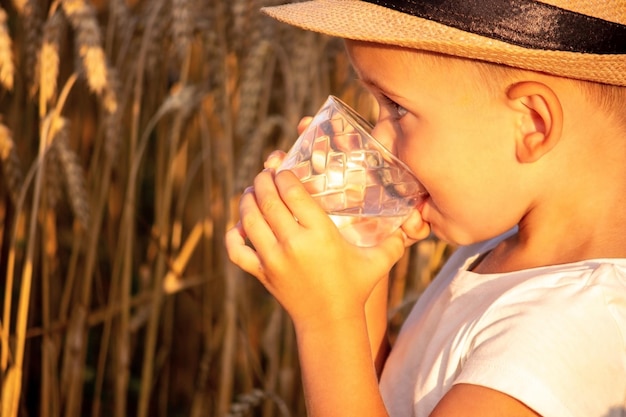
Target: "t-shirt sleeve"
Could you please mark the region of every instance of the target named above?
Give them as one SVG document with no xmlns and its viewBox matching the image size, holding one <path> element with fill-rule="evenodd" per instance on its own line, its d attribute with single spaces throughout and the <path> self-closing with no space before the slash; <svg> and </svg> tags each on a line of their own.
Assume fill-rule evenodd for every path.
<svg viewBox="0 0 626 417">
<path fill-rule="evenodd" d="M 608 300 L 605 288 L 582 285 L 578 286 L 545 289 L 518 300 L 500 300 L 476 323 L 460 372 L 454 383 L 468 383 L 487 387 L 514 397 L 545 417 L 609 417 L 626 416 L 626 359 L 623 336 L 625 323 L 619 321 L 626 308 L 624 298 Z"/>
</svg>

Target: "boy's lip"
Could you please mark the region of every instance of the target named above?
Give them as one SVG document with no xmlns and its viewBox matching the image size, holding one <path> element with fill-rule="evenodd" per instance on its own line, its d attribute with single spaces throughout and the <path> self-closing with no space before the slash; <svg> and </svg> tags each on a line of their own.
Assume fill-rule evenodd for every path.
<svg viewBox="0 0 626 417">
<path fill-rule="evenodd" d="M 424 191 L 425 192 L 420 193 L 419 200 L 418 204 L 416 206 L 417 210 L 421 213 L 425 205 L 430 197 L 430 194 Z"/>
</svg>

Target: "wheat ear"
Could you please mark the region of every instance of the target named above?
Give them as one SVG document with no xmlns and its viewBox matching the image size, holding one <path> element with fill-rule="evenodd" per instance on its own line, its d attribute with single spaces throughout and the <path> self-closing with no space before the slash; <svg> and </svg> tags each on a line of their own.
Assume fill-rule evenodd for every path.
<svg viewBox="0 0 626 417">
<path fill-rule="evenodd" d="M 271 42 L 265 39 L 260 39 L 252 48 L 245 62 L 240 90 L 241 103 L 237 120 L 236 131 L 239 138 L 245 139 L 253 129 L 258 119 L 258 115 L 262 92 L 264 87 L 267 57 L 271 50 Z"/>
<path fill-rule="evenodd" d="M 106 86 L 107 80 L 107 65 L 104 51 L 102 45 L 102 38 L 100 28 L 96 18 L 95 11 L 91 5 L 82 0 L 62 0 L 62 4 L 63 10 L 75 32 L 75 46 L 83 67 L 85 76 L 89 86 L 92 91 L 99 95 L 102 93 Z"/>
<path fill-rule="evenodd" d="M 172 43 L 177 55 L 179 59 L 183 60 L 187 55 L 189 47 L 191 43 L 193 33 L 192 16 L 192 0 L 171 0 L 171 25 Z"/>
<path fill-rule="evenodd" d="M 58 153 L 59 160 L 63 171 L 69 201 L 73 212 L 80 225 L 86 230 L 88 229 L 90 215 L 89 208 L 88 197 L 85 185 L 85 176 L 77 155 L 69 146 L 69 120 L 60 117 L 55 119 L 55 123 L 52 128 L 53 144 Z"/>
<path fill-rule="evenodd" d="M 21 190 L 23 179 L 23 173 L 20 161 L 15 148 L 15 144 L 12 138 L 10 129 L 0 122 L 0 158 L 2 162 L 2 169 L 4 176 L 6 186 L 8 189 L 13 204 L 17 204 Z"/>
<path fill-rule="evenodd" d="M 63 193 L 63 184 L 62 180 L 63 176 L 63 172 L 57 143 L 59 142 L 54 141 L 46 153 L 44 166 L 45 172 L 45 176 L 44 181 L 45 185 L 44 190 L 45 196 L 47 208 L 54 209 L 62 197 Z"/>
<path fill-rule="evenodd" d="M 129 11 L 125 0 L 109 0 L 110 8 L 112 14 L 115 20 L 116 25 L 116 29 L 121 31 L 126 30 L 131 27 L 132 23 L 132 18 Z"/>
<path fill-rule="evenodd" d="M 37 61 L 37 57 L 41 41 L 41 31 L 43 24 L 43 20 L 41 7 L 43 2 L 36 0 L 13 0 L 13 4 L 19 15 L 24 34 L 21 44 L 23 51 L 24 61 L 23 66 L 24 78 L 31 83 L 31 94 L 37 90 L 38 82 L 36 75 Z"/>
<path fill-rule="evenodd" d="M 259 389 L 253 389 L 252 391 L 237 396 L 236 400 L 230 405 L 230 409 L 226 417 L 242 417 L 249 414 L 252 410 L 260 405 L 264 400 L 268 399 L 274 401 L 278 407 L 281 417 L 290 417 L 291 415 L 285 403 L 277 395 L 263 391 Z"/>
<path fill-rule="evenodd" d="M 0 7 L 0 83 L 6 90 L 13 90 L 15 70 L 12 49 L 12 40 L 10 36 L 7 24 L 7 14 L 5 10 Z"/>
<path fill-rule="evenodd" d="M 57 91 L 57 81 L 59 73 L 59 67 L 60 59 L 59 55 L 61 39 L 64 33 L 65 25 L 64 17 L 60 11 L 56 11 L 44 24 L 43 31 L 42 47 L 38 55 L 38 68 L 40 88 L 40 93 L 43 99 L 48 103 L 52 101 L 56 95 Z"/>
<path fill-rule="evenodd" d="M 121 141 L 121 122 L 122 112 L 118 103 L 118 98 L 120 94 L 120 81 L 116 69 L 111 69 L 108 74 L 109 78 L 103 99 L 103 106 L 105 110 L 103 124 L 105 131 L 105 136 L 106 140 L 105 147 L 105 151 L 109 159 L 114 160 L 118 153 Z"/>
<path fill-rule="evenodd" d="M 103 46 L 101 31 L 96 16 L 93 6 L 83 0 L 62 0 L 63 10 L 76 34 L 75 46 L 83 68 L 82 72 L 85 76 L 90 89 L 100 97 L 103 107 L 107 113 L 116 113 L 118 105 L 118 89 L 117 74 L 112 69 L 107 61 Z"/>
<path fill-rule="evenodd" d="M 240 54 L 251 44 L 253 44 L 256 39 L 253 32 L 258 32 L 257 28 L 259 17 L 258 11 L 262 6 L 258 0 L 230 0 L 230 9 L 232 17 L 232 24 L 227 25 L 229 42 L 235 52 Z"/>
<path fill-rule="evenodd" d="M 238 160 L 235 181 L 235 192 L 243 191 L 244 187 L 250 184 L 262 161 L 262 156 L 264 146 L 268 143 L 268 140 L 275 131 L 279 129 L 284 136 L 293 130 L 282 115 L 274 115 L 266 118 L 251 134 L 246 146 L 246 151 L 241 153 Z"/>
<path fill-rule="evenodd" d="M 141 19 L 142 21 L 140 24 L 144 26 L 150 24 L 151 28 L 144 30 L 142 42 L 145 42 L 146 53 L 145 54 L 144 70 L 146 71 L 146 76 L 152 75 L 162 63 L 163 57 L 164 42 L 165 36 L 168 32 L 171 21 L 171 14 L 166 9 L 170 6 L 169 2 L 157 1 L 151 1 L 147 3 Z"/>
</svg>

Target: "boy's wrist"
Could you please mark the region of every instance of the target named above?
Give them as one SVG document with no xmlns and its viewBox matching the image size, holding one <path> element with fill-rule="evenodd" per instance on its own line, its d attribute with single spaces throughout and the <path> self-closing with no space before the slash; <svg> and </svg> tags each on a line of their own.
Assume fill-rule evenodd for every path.
<svg viewBox="0 0 626 417">
<path fill-rule="evenodd" d="M 340 331 L 345 328 L 352 326 L 366 326 L 367 320 L 363 308 L 356 307 L 353 309 L 345 309 L 344 311 L 334 308 L 320 308 L 319 312 L 313 313 L 306 317 L 292 318 L 296 334 L 304 336 L 309 335 L 323 334 L 325 333 L 329 334 L 335 331 Z"/>
</svg>

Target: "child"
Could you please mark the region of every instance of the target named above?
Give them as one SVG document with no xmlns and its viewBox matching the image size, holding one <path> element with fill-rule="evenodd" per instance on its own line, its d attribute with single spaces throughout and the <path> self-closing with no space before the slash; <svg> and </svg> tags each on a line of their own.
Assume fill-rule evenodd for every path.
<svg viewBox="0 0 626 417">
<path fill-rule="evenodd" d="M 383 141 L 411 168 L 430 194 L 399 231 L 374 248 L 358 248 L 344 241 L 325 213 L 317 206 L 291 172 L 273 173 L 281 155 L 274 155 L 240 200 L 241 222 L 226 235 L 230 260 L 258 278 L 289 313 L 295 325 L 308 413 L 312 416 L 523 417 L 626 417 L 626 111 L 626 2 L 622 0 L 446 0 L 314 0 L 266 9 L 266 13 L 290 24 L 345 39 L 347 51 L 357 74 L 381 106 L 373 135 Z M 387 274 L 407 246 L 432 232 L 442 239 L 461 246 L 415 305 L 391 351 L 386 340 Z"/>
</svg>

